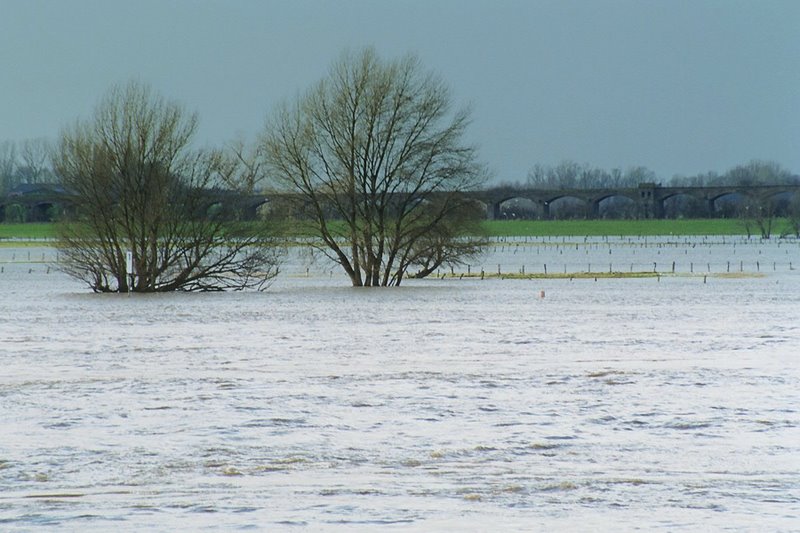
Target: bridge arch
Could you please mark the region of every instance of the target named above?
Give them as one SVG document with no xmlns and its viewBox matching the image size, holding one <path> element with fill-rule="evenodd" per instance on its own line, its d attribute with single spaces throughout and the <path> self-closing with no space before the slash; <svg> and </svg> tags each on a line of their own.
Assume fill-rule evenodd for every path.
<svg viewBox="0 0 800 533">
<path fill-rule="evenodd" d="M 55 202 L 41 201 L 30 205 L 28 213 L 28 221 L 33 222 L 51 222 L 54 218 L 56 214 L 57 205 Z"/>
<path fill-rule="evenodd" d="M 526 219 L 526 220 L 546 218 L 545 205 L 542 200 L 534 199 L 524 195 L 507 198 L 499 203 L 500 218 L 507 219 Z"/>
<path fill-rule="evenodd" d="M 776 216 L 783 217 L 791 215 L 792 208 L 800 201 L 800 192 L 790 190 L 778 190 L 764 191 L 762 194 L 756 195 L 758 205 L 766 206 Z"/>
<path fill-rule="evenodd" d="M 660 202 L 660 210 L 662 218 L 674 219 L 681 218 L 701 218 L 713 215 L 709 202 L 704 195 L 686 191 L 677 191 L 673 193 L 665 195 L 655 201 Z"/>
<path fill-rule="evenodd" d="M 245 203 L 242 215 L 245 220 L 255 220 L 267 217 L 276 205 L 268 197 L 260 196 L 259 197 L 251 198 Z"/>
<path fill-rule="evenodd" d="M 591 213 L 593 218 L 624 218 L 629 219 L 643 217 L 647 214 L 642 212 L 641 203 L 639 199 L 628 194 L 617 192 L 610 192 L 599 195 L 591 200 Z"/>
<path fill-rule="evenodd" d="M 726 218 L 736 217 L 743 206 L 753 199 L 748 193 L 737 189 L 731 189 L 712 194 L 707 197 L 709 213 L 713 216 L 719 214 Z"/>
<path fill-rule="evenodd" d="M 558 219 L 581 219 L 590 218 L 592 206 L 591 201 L 584 197 L 574 194 L 565 192 L 547 197 L 544 201 L 546 208 L 547 218 Z"/>
</svg>

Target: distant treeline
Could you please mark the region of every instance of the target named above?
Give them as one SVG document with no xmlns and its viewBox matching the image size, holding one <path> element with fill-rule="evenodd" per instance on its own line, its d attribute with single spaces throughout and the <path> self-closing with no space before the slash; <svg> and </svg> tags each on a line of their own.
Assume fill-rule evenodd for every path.
<svg viewBox="0 0 800 533">
<path fill-rule="evenodd" d="M 536 165 L 529 170 L 525 184 L 516 184 L 527 187 L 547 189 L 576 188 L 612 188 L 635 187 L 642 183 L 658 183 L 664 186 L 720 186 L 743 185 L 742 186 L 800 184 L 800 176 L 792 173 L 775 162 L 754 160 L 748 163 L 736 166 L 721 174 L 713 171 L 690 176 L 675 176 L 663 183 L 652 170 L 642 166 L 631 167 L 625 170 L 618 168 L 607 170 L 585 164 L 580 164 L 573 161 L 564 161 L 554 166 Z"/>
<path fill-rule="evenodd" d="M 13 141 L 0 141 L 0 197 L 19 185 L 26 184 L 55 183 L 59 181 L 52 165 L 52 143 L 44 138 L 37 138 L 17 142 Z"/>
<path fill-rule="evenodd" d="M 514 186 L 547 189 L 576 188 L 611 188 L 636 187 L 642 183 L 657 183 L 664 186 L 707 186 L 800 184 L 800 176 L 784 168 L 778 162 L 755 160 L 736 166 L 720 174 L 714 171 L 687 176 L 676 175 L 666 181 L 659 178 L 655 172 L 643 166 L 633 166 L 626 169 L 616 168 L 610 170 L 566 160 L 552 166 L 537 164 L 530 169 L 524 182 L 510 183 Z M 53 167 L 52 158 L 53 143 L 45 137 L 18 141 L 0 141 L 0 197 L 20 184 L 58 183 L 60 180 Z"/>
</svg>

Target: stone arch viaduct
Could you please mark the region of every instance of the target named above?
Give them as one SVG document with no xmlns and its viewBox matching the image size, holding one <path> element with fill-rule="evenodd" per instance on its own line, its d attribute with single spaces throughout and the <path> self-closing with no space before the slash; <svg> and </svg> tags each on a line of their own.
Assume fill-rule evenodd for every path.
<svg viewBox="0 0 800 533">
<path fill-rule="evenodd" d="M 757 203 L 765 203 L 779 194 L 797 194 L 800 190 L 800 185 L 723 186 L 701 187 L 663 187 L 657 184 L 645 183 L 633 188 L 561 189 L 548 189 L 509 187 L 499 187 L 468 193 L 487 206 L 487 218 L 494 219 L 499 218 L 502 203 L 512 199 L 526 199 L 539 206 L 545 218 L 550 218 L 550 207 L 553 202 L 566 197 L 582 200 L 588 207 L 587 212 L 591 218 L 596 218 L 599 214 L 601 202 L 612 197 L 622 197 L 633 201 L 637 207 L 640 218 L 664 218 L 664 201 L 677 196 L 684 195 L 706 202 L 709 214 L 715 212 L 715 202 L 724 196 L 738 194 Z"/>
<path fill-rule="evenodd" d="M 710 213 L 714 213 L 716 201 L 725 196 L 736 194 L 762 205 L 780 194 L 800 194 L 800 185 L 715 186 L 709 187 L 665 187 L 645 182 L 637 187 L 624 188 L 570 189 L 545 189 L 518 187 L 497 187 L 464 193 L 470 197 L 484 204 L 487 210 L 487 219 L 499 218 L 502 204 L 513 199 L 526 199 L 537 205 L 544 218 L 550 218 L 550 207 L 553 202 L 566 197 L 577 199 L 586 203 L 588 216 L 592 218 L 599 216 L 601 202 L 611 197 L 623 197 L 635 202 L 639 218 L 664 218 L 664 201 L 683 194 L 705 202 Z M 5 220 L 11 206 L 26 213 L 26 221 L 46 221 L 50 219 L 51 213 L 66 210 L 70 205 L 69 193 L 58 186 L 35 186 L 28 190 L 17 191 L 0 198 L 0 221 Z M 256 218 L 258 209 L 265 204 L 280 205 L 281 201 L 297 197 L 293 193 L 272 193 L 241 195 L 231 191 L 217 191 L 209 195 L 209 205 L 220 204 L 236 207 L 244 219 Z"/>
</svg>

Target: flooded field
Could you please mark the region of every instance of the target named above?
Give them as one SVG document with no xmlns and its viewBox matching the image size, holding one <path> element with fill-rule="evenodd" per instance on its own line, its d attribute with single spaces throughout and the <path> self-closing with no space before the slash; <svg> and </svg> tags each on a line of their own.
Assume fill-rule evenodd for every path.
<svg viewBox="0 0 800 533">
<path fill-rule="evenodd" d="M 48 248 L 0 248 L 0 531 L 24 531 L 42 526 L 71 531 L 146 530 L 526 530 L 697 529 L 796 530 L 800 521 L 800 247 L 797 240 L 764 242 L 739 238 L 586 239 L 582 238 L 502 240 L 474 265 L 388 290 L 349 288 L 345 276 L 324 261 L 294 254 L 273 287 L 265 293 L 134 295 L 95 295 L 55 269 L 56 252 Z M 634 279 L 489 279 L 488 274 L 540 273 L 657 271 L 658 276 Z"/>
</svg>

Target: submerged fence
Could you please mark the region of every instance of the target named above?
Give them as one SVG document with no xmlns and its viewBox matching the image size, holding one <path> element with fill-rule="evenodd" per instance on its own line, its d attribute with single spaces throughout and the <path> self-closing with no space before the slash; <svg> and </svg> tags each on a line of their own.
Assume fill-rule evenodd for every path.
<svg viewBox="0 0 800 533">
<path fill-rule="evenodd" d="M 800 238 L 761 239 L 742 236 L 723 236 L 597 237 L 574 236 L 570 237 L 499 237 L 487 247 L 484 254 L 461 265 L 438 269 L 437 277 L 495 277 L 499 276 L 562 277 L 572 274 L 597 275 L 619 274 L 692 275 L 758 273 L 762 274 L 800 271 Z M 5 239 L 0 246 L 0 275 L 10 268 L 49 273 L 57 269 L 61 256 L 48 240 L 23 242 Z M 292 276 L 342 276 L 338 266 L 319 254 L 313 256 L 298 246 L 296 251 L 290 254 L 282 268 L 282 274 Z"/>
<path fill-rule="evenodd" d="M 800 264 L 800 239 L 763 239 L 723 236 L 702 236 L 698 237 L 520 237 L 499 239 L 491 245 L 487 256 L 462 267 L 455 267 L 439 271 L 440 275 L 472 275 L 476 272 L 495 275 L 524 275 L 554 276 L 573 273 L 586 274 L 640 273 L 673 274 L 763 273 L 767 272 L 792 271 Z"/>
</svg>

